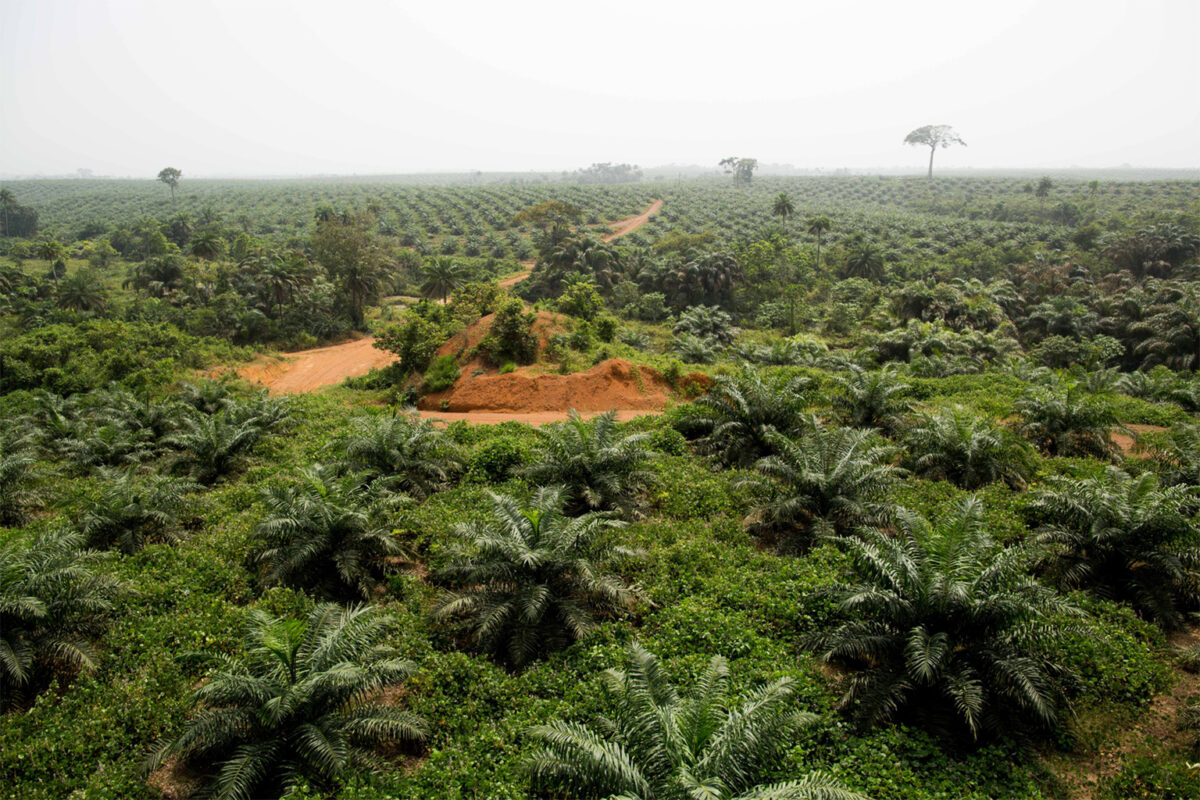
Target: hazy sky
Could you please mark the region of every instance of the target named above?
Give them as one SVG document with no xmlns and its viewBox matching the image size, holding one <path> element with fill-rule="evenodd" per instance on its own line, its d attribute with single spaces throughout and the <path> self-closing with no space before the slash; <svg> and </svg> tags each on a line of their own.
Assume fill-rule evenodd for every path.
<svg viewBox="0 0 1200 800">
<path fill-rule="evenodd" d="M 149 176 L 172 164 L 187 176 L 572 169 L 597 161 L 712 164 L 729 154 L 806 167 L 908 166 L 923 170 L 928 151 L 901 144 L 908 130 L 929 123 L 952 124 L 969 145 L 938 152 L 942 167 L 1200 166 L 1200 0 L 962 1 L 954 3 L 870 2 L 595 2 L 310 0 L 0 0 L 0 174 L 65 173 L 86 167 L 98 174 Z"/>
</svg>

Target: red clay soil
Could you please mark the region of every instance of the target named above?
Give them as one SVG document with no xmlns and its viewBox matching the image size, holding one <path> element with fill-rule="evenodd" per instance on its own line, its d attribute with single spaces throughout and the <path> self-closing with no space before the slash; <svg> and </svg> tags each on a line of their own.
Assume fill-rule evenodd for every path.
<svg viewBox="0 0 1200 800">
<path fill-rule="evenodd" d="M 1168 429 L 1160 426 L 1145 424 L 1128 424 L 1123 427 L 1131 433 L 1127 433 L 1115 428 L 1111 433 L 1112 440 L 1119 448 L 1123 455 L 1134 458 L 1148 458 L 1150 454 L 1139 447 L 1138 439 L 1141 434 L 1152 432 L 1160 432 Z"/>
<path fill-rule="evenodd" d="M 571 408 L 581 412 L 602 412 L 612 409 L 644 411 L 662 410 L 670 395 L 671 387 L 658 373 L 647 367 L 638 367 L 622 359 L 609 359 L 583 372 L 565 375 L 536 373 L 528 368 L 506 374 L 476 374 L 466 371 L 453 388 L 445 392 L 423 396 L 418 407 L 427 411 L 474 412 L 481 411 L 518 413 L 565 412 Z"/>
<path fill-rule="evenodd" d="M 519 422 L 535 426 L 565 421 L 569 418 L 570 411 L 512 412 L 493 412 L 483 411 L 461 412 L 446 412 L 426 410 L 419 410 L 420 417 L 447 424 L 458 421 L 462 421 L 469 425 L 490 425 L 508 422 Z M 616 417 L 618 421 L 625 422 L 640 416 L 660 414 L 661 410 L 616 409 Z M 604 413 L 599 411 L 579 412 L 582 418 L 589 419 Z"/>
<path fill-rule="evenodd" d="M 370 369 L 384 367 L 395 361 L 395 354 L 374 348 L 372 336 L 342 344 L 286 354 L 280 359 L 260 359 L 238 370 L 239 376 L 251 382 L 260 384 L 275 394 L 291 394 L 309 392 L 322 387 L 340 383 L 347 378 L 367 373 Z"/>
</svg>

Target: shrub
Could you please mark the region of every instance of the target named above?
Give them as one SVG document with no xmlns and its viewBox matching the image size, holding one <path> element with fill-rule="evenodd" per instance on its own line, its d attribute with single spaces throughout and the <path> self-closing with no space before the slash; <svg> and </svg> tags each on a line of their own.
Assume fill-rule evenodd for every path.
<svg viewBox="0 0 1200 800">
<path fill-rule="evenodd" d="M 457 364 L 457 359 L 452 355 L 445 355 L 434 359 L 424 376 L 422 390 L 428 393 L 438 393 L 452 388 L 461 374 Z"/>
<path fill-rule="evenodd" d="M 479 345 L 479 351 L 494 364 L 500 364 L 511 361 L 521 364 L 528 364 L 533 362 L 537 356 L 537 340 L 531 329 L 537 315 L 525 311 L 521 301 L 514 299 L 505 303 L 495 314 L 490 332 Z"/>
</svg>

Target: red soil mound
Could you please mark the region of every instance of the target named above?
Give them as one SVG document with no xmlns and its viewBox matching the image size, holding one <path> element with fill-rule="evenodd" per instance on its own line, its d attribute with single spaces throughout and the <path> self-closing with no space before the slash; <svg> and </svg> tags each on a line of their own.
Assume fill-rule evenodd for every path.
<svg viewBox="0 0 1200 800">
<path fill-rule="evenodd" d="M 655 371 L 646 367 L 638 367 L 623 359 L 609 359 L 586 371 L 567 375 L 549 374 L 536 374 L 526 370 L 504 374 L 473 375 L 466 370 L 452 389 L 442 393 L 427 395 L 420 400 L 420 409 L 459 412 L 477 411 L 518 412 L 562 411 L 573 408 L 580 411 L 604 411 L 615 408 L 645 410 L 663 409 L 671 390 L 670 385 Z"/>
</svg>

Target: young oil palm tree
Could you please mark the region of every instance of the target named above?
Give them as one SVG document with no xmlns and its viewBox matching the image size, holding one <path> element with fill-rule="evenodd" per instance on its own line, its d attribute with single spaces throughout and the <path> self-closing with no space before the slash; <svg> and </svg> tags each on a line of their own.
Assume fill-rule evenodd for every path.
<svg viewBox="0 0 1200 800">
<path fill-rule="evenodd" d="M 589 422 L 584 420 L 572 408 L 568 422 L 540 427 L 537 432 L 540 445 L 534 452 L 534 463 L 520 471 L 521 475 L 540 486 L 556 485 L 564 487 L 567 513 L 576 514 L 592 511 L 618 511 L 628 516 L 636 510 L 640 493 L 652 483 L 652 473 L 644 467 L 653 455 L 646 444 L 651 434 L 644 432 L 620 436 L 614 411 L 610 411 Z"/>
<path fill-rule="evenodd" d="M 432 259 L 421 267 L 423 282 L 421 288 L 422 295 L 431 298 L 440 298 L 443 305 L 447 300 L 448 296 L 465 284 L 467 279 L 463 265 L 449 257 L 441 256 Z"/>
<path fill-rule="evenodd" d="M 127 555 L 137 552 L 149 542 L 158 539 L 172 539 L 175 534 L 174 528 L 185 502 L 185 495 L 198 489 L 198 485 L 189 480 L 156 475 L 143 479 L 138 477 L 133 470 L 119 471 L 105 468 L 97 474 L 101 484 L 99 494 L 91 500 L 81 515 L 80 527 L 89 548 L 104 549 L 114 546 Z"/>
<path fill-rule="evenodd" d="M 527 764 L 535 787 L 567 798 L 628 798 L 632 800 L 676 800 L 706 798 L 718 800 L 866 800 L 862 795 L 845 789 L 830 777 L 816 772 L 797 779 L 768 783 L 769 776 L 777 773 L 785 759 L 785 750 L 798 730 L 817 721 L 815 715 L 794 710 L 794 681 L 786 677 L 737 697 L 730 693 L 728 663 L 723 657 L 714 657 L 690 694 L 682 697 L 655 656 L 635 643 L 631 646 L 625 671 L 609 670 L 604 676 L 613 713 L 594 728 L 561 720 L 533 727 L 530 732 L 539 745 Z"/>
<path fill-rule="evenodd" d="M 795 440 L 776 434 L 767 436 L 776 453 L 757 462 L 754 467 L 765 479 L 750 479 L 746 483 L 768 493 L 768 500 L 757 509 L 758 521 L 755 526 L 782 538 L 791 546 L 801 545 L 822 534 L 845 534 L 857 526 L 881 521 L 885 514 L 884 500 L 889 490 L 904 471 L 887 462 L 894 456 L 894 448 L 881 444 L 875 432 L 843 428 L 827 428 L 815 422 L 800 440 Z"/>
<path fill-rule="evenodd" d="M 91 642 L 103 632 L 121 586 L 116 580 L 97 571 L 102 555 L 83 549 L 83 536 L 77 532 L 61 530 L 37 534 L 31 538 L 14 535 L 0 543 L 0 707 L 29 691 L 39 678 L 45 678 L 58 668 L 89 669 L 93 667 L 95 654 Z"/>
<path fill-rule="evenodd" d="M 20 432 L 14 427 L 0 428 L 0 526 L 9 526 L 21 524 L 25 520 L 27 512 L 42 498 L 38 487 L 38 470 L 33 435 L 27 432 Z"/>
<path fill-rule="evenodd" d="M 1173 427 L 1166 435 L 1165 443 L 1151 449 L 1165 483 L 1169 485 L 1179 484 L 1193 486 L 1200 486 L 1200 424 L 1180 424 Z"/>
<path fill-rule="evenodd" d="M 1113 459 L 1118 451 L 1110 436 L 1110 429 L 1117 424 L 1116 416 L 1107 404 L 1090 396 L 1075 384 L 1070 383 L 1060 386 L 1031 388 L 1016 404 L 1016 410 L 1021 419 L 1017 430 L 1047 456 L 1074 456 Z"/>
<path fill-rule="evenodd" d="M 385 558 L 402 554 L 405 550 L 393 534 L 390 522 L 406 498 L 389 492 L 383 483 L 369 483 L 363 473 L 341 474 L 333 468 L 317 464 L 301 471 L 299 484 L 270 486 L 264 493 L 263 501 L 268 513 L 255 529 L 256 542 L 251 559 L 264 567 L 264 583 L 298 587 L 335 600 L 355 595 L 366 598 Z"/>
<path fill-rule="evenodd" d="M 206 791 L 212 796 L 234 800 L 280 797 L 304 779 L 324 791 L 333 791 L 354 768 L 379 769 L 386 764 L 374 749 L 386 742 L 419 743 L 427 736 L 428 725 L 421 717 L 374 700 L 384 688 L 401 683 L 417 671 L 414 663 L 397 657 L 395 650 L 382 644 L 394 621 L 378 608 L 366 606 L 343 608 L 331 603 L 316 606 L 305 620 L 274 618 L 257 609 L 250 612 L 241 657 L 216 656 L 220 667 L 193 693 L 202 710 L 188 722 L 180 735 L 157 750 L 146 766 L 153 771 L 174 755 L 191 767 L 206 771 Z"/>
<path fill-rule="evenodd" d="M 209 485 L 239 468 L 249 453 L 262 437 L 263 431 L 256 418 L 241 420 L 234 419 L 230 411 L 223 409 L 209 415 L 190 415 L 182 418 L 179 431 L 163 440 L 165 445 L 178 450 L 175 460 L 175 468 L 187 472 L 200 483 Z"/>
<path fill-rule="evenodd" d="M 974 489 L 1002 479 L 1015 488 L 1023 488 L 1032 472 L 1032 458 L 1027 446 L 1010 433 L 990 422 L 973 416 L 959 406 L 936 414 L 924 414 L 910 427 L 904 438 L 904 444 L 909 454 L 912 470 L 916 475 L 948 481 L 964 489 Z"/>
<path fill-rule="evenodd" d="M 813 637 L 810 643 L 822 661 L 851 671 L 840 705 L 863 723 L 874 724 L 911 718 L 944 732 L 962 731 L 976 740 L 988 734 L 1022 734 L 1032 727 L 1053 728 L 1063 700 L 1055 676 L 1058 670 L 1043 648 L 1065 631 L 1050 618 L 1078 612 L 1027 573 L 1028 552 L 998 547 L 988 533 L 981 501 L 971 496 L 935 524 L 904 508 L 896 512 L 897 535 L 864 529 L 858 537 L 839 540 L 851 557 L 853 582 L 838 585 L 833 591 L 842 619 L 833 629 Z"/>
<path fill-rule="evenodd" d="M 888 434 L 894 433 L 902 428 L 902 416 L 910 411 L 910 403 L 901 397 L 912 386 L 902 382 L 897 368 L 893 365 L 888 365 L 879 370 L 868 372 L 857 366 L 851 366 L 849 376 L 835 376 L 834 380 L 842 392 L 834 397 L 834 406 L 846 424 L 858 428 L 877 428 Z"/>
<path fill-rule="evenodd" d="M 337 445 L 345 454 L 344 464 L 351 470 L 365 472 L 372 478 L 380 477 L 388 479 L 398 489 L 418 499 L 423 499 L 448 484 L 463 468 L 460 450 L 443 432 L 433 427 L 430 421 L 402 414 L 387 416 L 369 416 L 352 419 L 350 433 Z"/>
<path fill-rule="evenodd" d="M 805 409 L 808 395 L 815 383 L 811 378 L 804 377 L 767 379 L 755 370 L 746 368 L 736 377 L 719 376 L 708 393 L 695 402 L 702 414 L 694 421 L 698 429 L 708 434 L 698 442 L 702 448 L 715 456 L 723 465 L 746 467 L 773 452 L 767 438 L 772 432 L 793 436 L 812 423 Z"/>
<path fill-rule="evenodd" d="M 1200 503 L 1200 488 L 1183 486 L 1161 488 L 1153 474 L 1132 477 L 1115 467 L 1109 467 L 1101 477 L 1058 481 L 1032 498 L 1031 512 L 1043 521 L 1036 538 L 1047 548 L 1046 563 L 1052 576 L 1067 588 L 1087 588 L 1105 597 L 1130 604 L 1140 613 L 1168 628 L 1180 626 L 1186 612 L 1200 607 L 1200 532 L 1194 516 Z"/>
<path fill-rule="evenodd" d="M 452 589 L 438 604 L 433 617 L 439 620 L 465 618 L 474 647 L 517 669 L 545 653 L 569 645 L 594 627 L 598 618 L 629 610 L 634 598 L 634 589 L 613 570 L 620 560 L 637 554 L 609 543 L 607 533 L 622 524 L 605 514 L 592 513 L 572 518 L 562 514 L 564 495 L 560 489 L 538 489 L 528 510 L 509 497 L 490 493 L 492 512 L 489 522 L 455 528 L 452 561 L 437 573 L 437 580 Z"/>
</svg>

